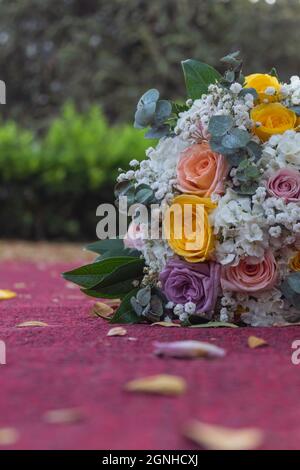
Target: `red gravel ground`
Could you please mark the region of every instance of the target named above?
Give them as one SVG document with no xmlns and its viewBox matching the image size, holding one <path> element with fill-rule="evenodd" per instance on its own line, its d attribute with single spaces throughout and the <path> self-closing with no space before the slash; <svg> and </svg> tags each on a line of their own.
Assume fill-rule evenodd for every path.
<svg viewBox="0 0 300 470">
<path fill-rule="evenodd" d="M 0 339 L 7 343 L 7 365 L 0 365 L 0 428 L 11 427 L 18 431 L 18 440 L 8 448 L 23 449 L 191 449 L 196 448 L 182 436 L 182 428 L 189 419 L 195 418 L 205 422 L 238 428 L 252 426 L 262 429 L 265 434 L 263 449 L 300 449 L 300 367 L 291 363 L 291 343 L 300 337 L 300 327 L 257 329 L 193 329 L 165 328 L 157 326 L 127 326 L 128 335 L 121 337 L 106 337 L 110 326 L 102 319 L 93 317 L 88 313 L 94 301 L 83 297 L 77 288 L 73 288 L 60 277 L 61 272 L 74 266 L 70 265 L 2 262 L 0 272 L 0 288 L 16 290 L 18 298 L 0 302 Z M 228 356 L 213 361 L 195 360 L 162 359 L 154 356 L 152 342 L 158 340 L 165 341 L 184 339 L 196 339 L 208 341 L 225 348 Z M 187 393 L 178 397 L 168 397 L 131 394 L 122 390 L 124 384 L 131 379 L 158 373 L 168 373 L 184 377 L 188 385 Z M 50 410 L 69 408 L 79 408 L 82 419 L 72 423 L 53 424 L 45 421 L 45 413 Z M 252 333 L 268 341 L 269 346 L 252 350 L 247 347 L 247 338 Z M 37 320 L 49 323 L 47 328 L 16 328 L 19 322 Z"/>
</svg>

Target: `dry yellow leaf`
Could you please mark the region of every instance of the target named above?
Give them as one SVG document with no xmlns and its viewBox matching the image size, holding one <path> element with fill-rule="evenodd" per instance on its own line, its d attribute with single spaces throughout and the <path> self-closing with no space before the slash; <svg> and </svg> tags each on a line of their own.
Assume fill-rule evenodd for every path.
<svg viewBox="0 0 300 470">
<path fill-rule="evenodd" d="M 249 348 L 253 349 L 259 347 L 268 345 L 267 344 L 267 343 L 264 339 L 254 336 L 249 336 L 248 339 L 248 344 Z"/>
<path fill-rule="evenodd" d="M 8 300 L 16 297 L 18 295 L 14 292 L 9 290 L 1 290 L 0 288 L 0 300 Z"/>
<path fill-rule="evenodd" d="M 164 374 L 156 375 L 133 380 L 129 382 L 125 386 L 125 390 L 132 392 L 137 392 L 152 393 L 164 395 L 179 395 L 183 394 L 186 390 L 187 386 L 185 381 L 182 377 Z"/>
<path fill-rule="evenodd" d="M 110 306 L 105 303 L 101 302 L 96 302 L 92 307 L 90 311 L 90 312 L 92 315 L 106 319 L 110 319 L 114 312 L 114 309 Z"/>
<path fill-rule="evenodd" d="M 115 327 L 113 328 L 112 328 L 108 331 L 107 336 L 123 336 L 127 334 L 127 330 L 125 328 L 121 327 Z"/>
<path fill-rule="evenodd" d="M 261 444 L 263 440 L 263 432 L 256 428 L 248 428 L 234 429 L 216 425 L 211 425 L 197 421 L 193 421 L 188 423 L 184 431 L 185 436 L 200 446 L 210 450 L 249 450 L 258 448 Z"/>
<path fill-rule="evenodd" d="M 114 308 L 116 308 L 120 306 L 121 302 L 121 300 L 119 299 L 105 299 L 105 304 Z"/>
<path fill-rule="evenodd" d="M 0 428 L 0 446 L 8 446 L 14 444 L 17 440 L 19 435 L 16 429 L 15 428 L 7 427 L 5 428 Z"/>
<path fill-rule="evenodd" d="M 44 421 L 51 424 L 64 424 L 75 423 L 83 420 L 84 418 L 83 414 L 82 413 L 78 408 L 65 408 L 67 409 L 62 409 L 50 410 L 45 413 L 43 417 Z"/>
<path fill-rule="evenodd" d="M 19 328 L 24 327 L 45 327 L 50 326 L 46 323 L 41 321 L 37 321 L 33 320 L 34 321 L 26 321 L 21 323 L 15 326 Z"/>
<path fill-rule="evenodd" d="M 156 322 L 151 324 L 151 326 L 155 326 L 156 325 L 166 327 L 181 327 L 181 325 L 176 323 L 170 322 L 160 321 L 162 322 Z"/>
</svg>

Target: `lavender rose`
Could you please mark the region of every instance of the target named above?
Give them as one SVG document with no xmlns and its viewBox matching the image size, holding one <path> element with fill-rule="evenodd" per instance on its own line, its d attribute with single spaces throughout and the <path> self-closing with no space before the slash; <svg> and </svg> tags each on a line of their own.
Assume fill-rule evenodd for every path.
<svg viewBox="0 0 300 470">
<path fill-rule="evenodd" d="M 174 257 L 168 263 L 160 275 L 160 280 L 162 284 L 162 289 L 169 301 L 179 304 L 184 304 L 188 302 L 193 302 L 196 306 L 196 312 L 209 314 L 213 313 L 218 293 L 220 281 L 220 265 L 214 262 L 196 263 L 189 263 Z"/>
<path fill-rule="evenodd" d="M 278 170 L 274 175 L 272 175 L 269 179 L 267 183 L 267 189 L 269 193 L 273 196 L 283 198 L 287 202 L 298 202 L 300 198 L 300 174 L 298 171 L 286 168 Z"/>
</svg>

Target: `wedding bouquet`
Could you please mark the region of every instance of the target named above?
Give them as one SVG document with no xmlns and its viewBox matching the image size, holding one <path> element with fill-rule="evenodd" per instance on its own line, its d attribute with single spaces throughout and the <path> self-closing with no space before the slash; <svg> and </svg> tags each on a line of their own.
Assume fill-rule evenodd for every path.
<svg viewBox="0 0 300 470">
<path fill-rule="evenodd" d="M 115 190 L 119 212 L 124 198 L 130 208 L 131 221 L 125 237 L 101 240 L 87 247 L 99 255 L 95 262 L 64 274 L 65 278 L 79 284 L 87 295 L 103 298 L 121 298 L 121 304 L 110 320 L 114 323 L 155 322 L 164 321 L 188 325 L 196 323 L 219 322 L 263 326 L 297 322 L 300 318 L 300 218 L 300 90 L 300 78 L 294 75 L 288 83 L 281 83 L 274 68 L 269 74 L 243 75 L 241 57 L 237 51 L 220 60 L 226 70 L 223 76 L 211 66 L 195 60 L 187 60 L 182 63 L 188 97 L 184 105 L 161 99 L 157 90 L 152 89 L 145 93 L 138 102 L 134 124 L 136 128 L 148 128 L 145 138 L 158 139 L 157 145 L 148 149 L 144 161 L 131 161 L 129 172 L 120 171 Z"/>
</svg>

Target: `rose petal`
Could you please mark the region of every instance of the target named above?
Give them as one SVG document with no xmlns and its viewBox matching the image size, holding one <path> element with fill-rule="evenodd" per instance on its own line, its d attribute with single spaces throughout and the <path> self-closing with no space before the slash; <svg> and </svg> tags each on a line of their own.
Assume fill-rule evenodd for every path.
<svg viewBox="0 0 300 470">
<path fill-rule="evenodd" d="M 224 357 L 226 353 L 225 350 L 217 346 L 204 342 L 193 340 L 188 340 L 186 341 L 176 341 L 167 343 L 155 342 L 153 344 L 155 348 L 155 354 L 160 355 L 181 358 L 186 358 L 207 357 L 211 358 L 218 357 Z"/>
</svg>

